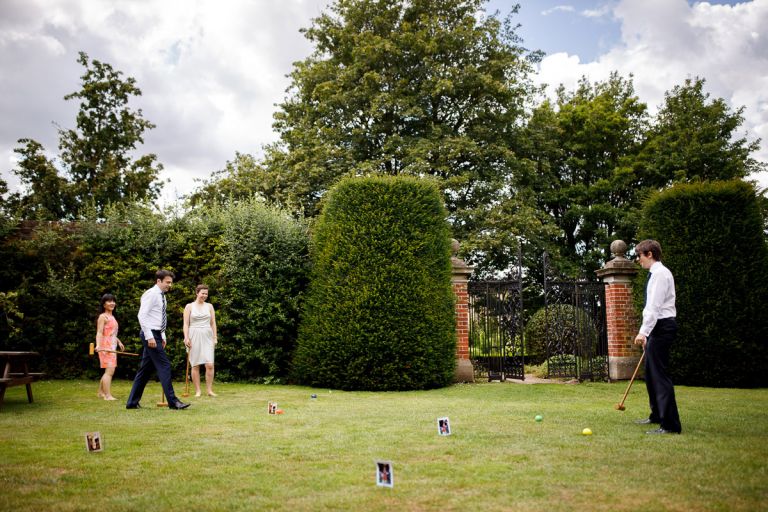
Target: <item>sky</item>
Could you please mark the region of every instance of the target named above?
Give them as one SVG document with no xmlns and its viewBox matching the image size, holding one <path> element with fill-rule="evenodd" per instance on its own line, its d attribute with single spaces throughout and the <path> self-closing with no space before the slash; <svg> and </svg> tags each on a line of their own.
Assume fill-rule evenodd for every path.
<svg viewBox="0 0 768 512">
<path fill-rule="evenodd" d="M 261 155 L 263 146 L 278 140 L 272 128 L 274 112 L 285 97 L 293 64 L 311 55 L 312 47 L 299 31 L 328 8 L 328 0 L 0 0 L 0 174 L 12 190 L 18 189 L 15 148 L 19 138 L 32 138 L 43 144 L 51 157 L 58 153 L 58 128 L 74 129 L 79 103 L 62 97 L 78 90 L 84 69 L 77 61 L 79 50 L 135 79 L 144 95 L 131 100 L 130 107 L 141 109 L 145 118 L 155 124 L 137 154 L 155 153 L 164 167 L 161 178 L 166 181 L 162 201 L 166 204 L 188 194 L 240 152 Z M 749 140 L 763 139 L 755 158 L 768 163 L 768 14 L 768 0 L 700 2 L 689 0 L 488 0 L 486 12 L 507 15 L 515 3 L 521 3 L 519 13 L 513 17 L 526 48 L 546 52 L 533 80 L 547 85 L 549 95 L 560 82 L 571 91 L 583 75 L 593 82 L 607 79 L 613 70 L 626 77 L 632 73 L 636 92 L 653 113 L 663 101 L 665 93 L 688 78 L 703 77 L 712 98 L 723 98 L 734 109 L 745 107 L 743 133 Z M 768 187 L 768 172 L 754 177 L 762 187 Z"/>
</svg>

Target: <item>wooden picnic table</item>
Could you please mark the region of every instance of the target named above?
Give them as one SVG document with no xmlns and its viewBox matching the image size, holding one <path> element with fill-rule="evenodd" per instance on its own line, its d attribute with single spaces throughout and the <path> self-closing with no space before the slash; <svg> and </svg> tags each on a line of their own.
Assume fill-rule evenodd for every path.
<svg viewBox="0 0 768 512">
<path fill-rule="evenodd" d="M 29 404 L 33 402 L 31 383 L 36 381 L 43 377 L 44 373 L 33 373 L 29 371 L 29 360 L 40 356 L 39 352 L 9 351 L 0 351 L 0 368 L 3 368 L 2 375 L 0 379 L 0 409 L 2 406 L 6 389 L 9 387 L 25 385 Z"/>
</svg>

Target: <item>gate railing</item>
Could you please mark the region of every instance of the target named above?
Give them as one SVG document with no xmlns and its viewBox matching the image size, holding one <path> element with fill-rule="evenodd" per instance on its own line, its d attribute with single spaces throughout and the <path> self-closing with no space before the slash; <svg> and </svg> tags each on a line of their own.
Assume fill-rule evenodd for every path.
<svg viewBox="0 0 768 512">
<path fill-rule="evenodd" d="M 547 257 L 544 253 L 543 288 L 531 295 L 540 297 L 535 302 L 544 307 L 544 327 L 538 329 L 532 350 L 539 355 L 543 349 L 548 378 L 575 378 L 581 380 L 608 380 L 608 348 L 605 309 L 605 285 L 601 282 L 572 281 L 554 280 L 548 277 Z M 532 291 L 523 289 L 522 266 L 518 266 L 516 280 L 471 281 L 468 285 L 469 305 L 469 345 L 470 357 L 477 377 L 487 376 L 489 380 L 504 380 L 508 378 L 525 380 L 526 342 L 524 334 L 527 320 L 533 315 L 525 311 L 523 305 L 523 293 Z"/>
<path fill-rule="evenodd" d="M 490 281 L 470 282 L 468 286 L 470 326 L 469 343 L 471 360 L 478 376 L 487 375 L 489 380 L 504 380 L 508 378 L 524 380 L 524 350 L 522 312 L 522 283 L 518 281 Z"/>
<path fill-rule="evenodd" d="M 605 285 L 599 282 L 567 281 L 545 282 L 544 294 L 545 302 L 545 345 L 548 376 L 556 378 L 576 378 L 580 380 L 606 380 L 608 375 L 606 317 L 605 319 Z"/>
</svg>

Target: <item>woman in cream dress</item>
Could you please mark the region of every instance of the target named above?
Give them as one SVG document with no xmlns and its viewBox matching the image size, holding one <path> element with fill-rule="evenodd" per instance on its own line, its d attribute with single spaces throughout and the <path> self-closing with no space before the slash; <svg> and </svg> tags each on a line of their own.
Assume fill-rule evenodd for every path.
<svg viewBox="0 0 768 512">
<path fill-rule="evenodd" d="M 217 343 L 217 332 L 214 307 L 206 302 L 209 290 L 207 286 L 201 284 L 196 287 L 196 300 L 186 305 L 184 312 L 184 342 L 189 351 L 189 360 L 192 367 L 191 374 L 197 397 L 201 397 L 200 380 L 200 365 L 205 365 L 206 384 L 207 394 L 212 397 L 218 396 L 212 390 L 214 375 L 214 349 Z"/>
</svg>

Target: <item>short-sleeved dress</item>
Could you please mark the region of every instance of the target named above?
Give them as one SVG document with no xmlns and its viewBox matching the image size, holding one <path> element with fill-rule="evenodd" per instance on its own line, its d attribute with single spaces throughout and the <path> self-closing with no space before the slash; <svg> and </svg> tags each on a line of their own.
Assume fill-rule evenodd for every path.
<svg viewBox="0 0 768 512">
<path fill-rule="evenodd" d="M 101 340 L 97 342 L 97 345 L 100 350 L 117 350 L 117 345 L 118 323 L 114 317 L 110 315 L 105 315 L 106 319 Z M 103 352 L 99 351 L 100 368 L 115 368 L 117 365 L 117 355 L 113 352 Z"/>
<path fill-rule="evenodd" d="M 192 303 L 190 309 L 189 332 L 189 336 L 191 343 L 191 348 L 189 354 L 190 364 L 195 366 L 207 363 L 214 363 L 214 354 L 213 331 L 211 324 L 211 315 L 209 303 L 204 303 L 201 307 L 196 303 Z"/>
</svg>

